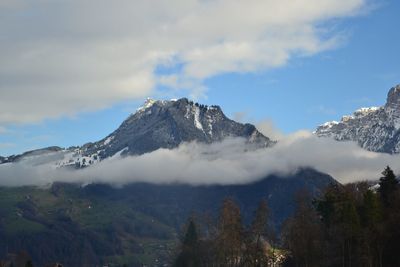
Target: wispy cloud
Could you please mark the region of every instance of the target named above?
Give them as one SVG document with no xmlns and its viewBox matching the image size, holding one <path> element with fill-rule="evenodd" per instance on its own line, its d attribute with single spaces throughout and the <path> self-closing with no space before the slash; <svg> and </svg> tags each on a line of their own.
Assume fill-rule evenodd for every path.
<svg viewBox="0 0 400 267">
<path fill-rule="evenodd" d="M 0 134 L 8 133 L 9 131 L 6 127 L 0 126 Z"/>
<path fill-rule="evenodd" d="M 361 97 L 359 98 L 353 99 L 347 102 L 350 102 L 348 103 L 364 104 L 370 104 L 372 102 L 371 98 L 367 97 Z"/>
<path fill-rule="evenodd" d="M 8 148 L 13 147 L 16 145 L 13 143 L 0 143 L 0 149 Z"/>
<path fill-rule="evenodd" d="M 326 30 L 325 25 L 332 20 L 358 15 L 365 7 L 367 0 L 350 0 L 346 1 L 328 0 L 271 0 L 233 1 L 229 0 L 197 1 L 162 0 L 155 2 L 146 0 L 98 1 L 33 1 L 3 0 L 0 4 L 0 37 L 0 80 L 0 123 L 23 123 L 64 116 L 71 116 L 79 112 L 106 107 L 123 100 L 139 98 L 152 94 L 159 83 L 177 90 L 184 88 L 189 90 L 188 94 L 198 98 L 204 96 L 206 88 L 202 85 L 205 79 L 226 72 L 251 72 L 283 66 L 293 57 L 316 54 L 321 51 L 335 47 L 340 39 L 337 30 Z M 155 71 L 157 67 L 164 66 L 173 68 L 177 65 L 182 66 L 167 77 L 160 77 Z"/>
<path fill-rule="evenodd" d="M 314 113 L 312 114 L 318 113 L 316 114 L 332 115 L 336 115 L 337 113 L 335 109 L 327 107 L 323 105 L 320 105 L 313 107 L 308 110 L 308 113 Z"/>
<path fill-rule="evenodd" d="M 234 112 L 233 115 L 233 120 L 238 121 L 236 122 L 241 122 L 243 123 L 248 117 L 248 112 L 242 111 L 238 111 L 240 112 Z"/>
<path fill-rule="evenodd" d="M 273 121 L 269 119 L 266 119 L 257 123 L 256 124 L 257 129 L 266 136 L 267 136 L 273 140 L 281 140 L 285 138 L 284 133 L 276 127 L 276 126 Z"/>
</svg>

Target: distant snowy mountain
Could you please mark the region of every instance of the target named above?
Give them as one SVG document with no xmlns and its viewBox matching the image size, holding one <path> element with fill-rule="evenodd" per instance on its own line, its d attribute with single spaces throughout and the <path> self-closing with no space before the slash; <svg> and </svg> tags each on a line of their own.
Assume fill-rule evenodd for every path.
<svg viewBox="0 0 400 267">
<path fill-rule="evenodd" d="M 20 161 L 31 159 L 39 157 L 52 155 L 55 154 L 59 154 L 66 151 L 62 147 L 53 146 L 51 147 L 24 152 L 23 154 L 17 155 L 13 155 L 6 157 L 1 157 L 0 155 L 0 164 L 3 163 L 19 162 Z"/>
<path fill-rule="evenodd" d="M 353 113 L 355 114 L 348 116 L 343 116 L 339 122 L 336 121 L 328 122 L 318 127 L 315 134 L 321 137 L 331 137 L 339 141 L 355 141 L 362 147 L 368 150 L 376 152 L 381 152 L 393 154 L 400 153 L 400 85 L 397 85 L 389 90 L 386 104 L 382 107 L 361 108 Z"/>
<path fill-rule="evenodd" d="M 102 160 L 117 155 L 138 155 L 154 151 L 160 148 L 172 149 L 184 142 L 196 141 L 204 143 L 211 143 L 220 141 L 228 137 L 241 137 L 247 140 L 248 144 L 254 147 L 268 147 L 276 143 L 261 134 L 253 124 L 242 124 L 229 119 L 224 114 L 219 106 L 207 106 L 192 102 L 185 98 L 177 100 L 159 101 L 148 99 L 143 106 L 125 120 L 117 130 L 98 142 L 86 144 L 80 147 L 74 147 L 67 149 L 62 149 L 58 147 L 54 147 L 27 152 L 21 155 L 0 158 L 0 163 L 14 162 L 29 158 L 31 159 L 38 155 L 46 155 L 54 158 L 57 166 L 68 166 L 76 168 L 89 166 Z"/>
</svg>

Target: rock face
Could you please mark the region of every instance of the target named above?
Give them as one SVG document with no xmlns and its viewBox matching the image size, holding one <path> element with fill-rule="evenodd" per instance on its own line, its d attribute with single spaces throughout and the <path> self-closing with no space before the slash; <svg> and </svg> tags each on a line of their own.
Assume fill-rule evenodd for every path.
<svg viewBox="0 0 400 267">
<path fill-rule="evenodd" d="M 328 122 L 318 127 L 315 134 L 321 137 L 331 137 L 339 141 L 356 141 L 361 147 L 371 151 L 389 153 L 391 154 L 400 153 L 400 85 L 397 85 L 389 90 L 386 104 L 382 107 L 362 108 L 356 111 L 352 116 L 343 116 L 340 122 Z"/>
<path fill-rule="evenodd" d="M 248 140 L 248 142 L 262 147 L 267 147 L 274 143 L 268 138 L 264 136 L 251 124 L 241 124 L 227 118 L 224 114 L 219 106 L 207 106 L 192 102 L 185 98 L 177 100 L 165 101 L 156 101 L 148 99 L 143 107 L 139 108 L 136 113 L 127 118 L 118 129 L 102 140 L 92 144 L 83 146 L 84 154 L 89 154 L 98 153 L 101 158 L 111 157 L 117 153 L 126 154 L 141 154 L 153 151 L 162 148 L 174 148 L 183 142 L 198 141 L 198 142 L 209 143 L 220 141 L 227 137 L 242 137 Z"/>
</svg>

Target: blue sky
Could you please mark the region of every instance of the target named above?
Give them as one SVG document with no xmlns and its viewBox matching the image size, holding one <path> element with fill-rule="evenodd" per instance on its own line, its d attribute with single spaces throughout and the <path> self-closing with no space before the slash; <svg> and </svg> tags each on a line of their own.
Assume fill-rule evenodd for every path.
<svg viewBox="0 0 400 267">
<path fill-rule="evenodd" d="M 396 15 L 400 10 L 400 2 L 396 1 L 384 3 L 378 8 L 367 15 L 347 20 L 338 26 L 347 31 L 348 35 L 346 42 L 336 49 L 330 50 L 311 57 L 297 58 L 284 67 L 251 75 L 226 75 L 212 79 L 207 83 L 211 89 L 208 94 L 210 103 L 216 102 L 221 104 L 229 115 L 239 111 L 246 112 L 249 120 L 255 121 L 270 118 L 278 127 L 287 133 L 301 129 L 313 129 L 317 125 L 330 120 L 338 120 L 343 115 L 352 113 L 357 108 L 367 106 L 379 106 L 385 103 L 387 93 L 390 88 L 400 82 L 400 35 L 396 34 L 400 25 Z"/>
<path fill-rule="evenodd" d="M 43 103 L 53 102 L 57 103 L 33 118 L 25 117 L 43 102 L 39 102 L 32 108 L 23 111 L 26 115 L 0 121 L 0 155 L 9 155 L 33 149 L 54 145 L 67 147 L 101 139 L 118 127 L 120 123 L 142 103 L 147 96 L 157 98 L 197 97 L 198 101 L 205 104 L 219 104 L 230 118 L 240 117 L 243 121 L 255 123 L 265 120 L 271 120 L 283 132 L 288 133 L 303 129 L 313 130 L 316 126 L 326 121 L 336 120 L 360 107 L 383 105 L 389 88 L 400 83 L 400 43 L 398 14 L 400 10 L 400 1 L 377 1 L 364 3 L 361 11 L 349 14 L 332 15 L 326 19 L 318 19 L 311 25 L 331 36 L 339 36 L 340 40 L 331 47 L 317 51 L 313 49 L 295 47 L 300 53 L 290 54 L 285 62 L 267 64 L 259 63 L 255 55 L 249 55 L 249 59 L 240 57 L 240 63 L 234 62 L 228 68 L 202 72 L 213 61 L 199 62 L 190 61 L 194 56 L 180 47 L 183 57 L 190 58 L 181 61 L 189 66 L 186 70 L 182 70 L 181 62 L 166 65 L 166 70 L 184 76 L 177 79 L 184 85 L 167 86 L 161 83 L 153 85 L 150 89 L 124 95 L 125 90 L 115 91 L 116 97 L 106 95 L 100 100 L 92 105 L 91 100 L 96 94 L 97 87 L 107 87 L 107 80 L 103 83 L 94 83 L 94 91 L 89 94 L 75 92 L 64 101 L 82 101 L 83 104 L 67 106 L 63 109 L 58 110 L 56 94 L 39 94 L 30 99 L 30 95 L 21 97 L 21 109 L 36 98 L 44 98 Z M 22 69 L 10 74 L 0 67 L 0 90 L 7 96 L 7 89 L 2 89 L 1 78 L 6 86 L 9 79 L 19 79 L 19 73 L 30 71 L 29 85 L 36 83 L 40 86 L 47 83 L 38 79 L 47 77 L 42 75 L 34 76 L 32 69 Z M 68 90 L 63 79 L 58 80 L 58 73 L 50 77 L 61 84 L 60 91 Z M 97 73 L 82 73 L 83 79 L 98 80 Z M 148 83 L 144 76 L 138 76 L 141 83 L 132 85 L 146 87 Z M 71 61 L 72 66 L 78 63 L 86 64 L 85 58 L 80 57 L 78 62 Z M 25 15 L 29 17 L 35 13 L 26 6 Z M 4 39 L 10 29 L 0 29 Z M 14 102 L 17 107 L 20 99 L 10 98 Z M 197 87 L 206 88 L 196 95 Z M 90 103 L 90 111 L 86 111 L 85 103 Z M 58 41 L 64 37 L 52 35 Z M 250 70 L 242 65 L 251 64 Z M 186 42 L 184 46 L 190 46 L 191 42 Z M 49 33 L 54 30 L 49 26 Z M 80 39 L 79 45 L 85 42 Z M 166 73 L 155 73 L 159 76 Z M 79 75 L 74 74 L 79 81 Z M 233 36 L 224 36 L 228 39 Z"/>
</svg>

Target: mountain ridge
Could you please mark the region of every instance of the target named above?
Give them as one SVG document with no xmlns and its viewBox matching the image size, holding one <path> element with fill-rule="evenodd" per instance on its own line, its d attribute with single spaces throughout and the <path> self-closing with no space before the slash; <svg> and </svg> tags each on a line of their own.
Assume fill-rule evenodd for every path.
<svg viewBox="0 0 400 267">
<path fill-rule="evenodd" d="M 357 110 L 351 115 L 343 116 L 340 121 L 333 121 L 325 123 L 319 126 L 314 133 L 315 134 L 320 137 L 329 137 L 339 141 L 356 141 L 361 147 L 370 151 L 394 154 L 400 153 L 400 84 L 391 88 L 388 93 L 386 103 L 384 106 L 378 107 L 362 108 Z"/>
<path fill-rule="evenodd" d="M 115 131 L 98 141 L 87 143 L 81 146 L 70 147 L 66 149 L 56 146 L 29 151 L 22 154 L 5 157 L 0 157 L 0 164 L 18 162 L 28 157 L 53 153 L 59 153 L 64 159 L 56 163 L 60 167 L 69 167 L 80 168 L 89 166 L 116 155 L 126 156 L 131 155 L 139 155 L 151 152 L 161 148 L 170 149 L 177 148 L 181 143 L 196 141 L 202 143 L 215 143 L 229 137 L 240 137 L 245 139 L 249 146 L 254 148 L 269 147 L 277 143 L 258 131 L 254 125 L 247 123 L 243 124 L 230 119 L 225 115 L 220 107 L 216 105 L 209 106 L 196 103 L 185 98 L 168 100 L 159 100 L 147 99 L 143 106 L 139 107 L 136 112 L 128 116 Z"/>
<path fill-rule="evenodd" d="M 184 142 L 196 141 L 204 143 L 211 143 L 222 140 L 227 137 L 244 137 L 251 143 L 264 147 L 271 146 L 274 142 L 260 133 L 254 125 L 238 123 L 226 117 L 219 106 L 209 106 L 203 105 L 190 101 L 186 98 L 182 98 L 177 100 L 154 100 L 148 99 L 142 107 L 138 108 L 137 112 L 131 115 L 123 122 L 119 128 L 105 138 L 95 143 L 85 146 L 85 153 L 92 153 L 99 150 L 104 150 L 104 153 L 99 153 L 101 157 L 109 157 L 121 151 L 121 155 L 133 155 L 142 154 L 153 151 L 159 148 L 165 148 L 169 149 L 174 148 Z"/>
<path fill-rule="evenodd" d="M 195 215 L 204 216 L 212 220 L 216 219 L 222 202 L 227 197 L 233 198 L 241 208 L 243 221 L 246 225 L 250 224 L 259 202 L 263 199 L 268 201 L 270 209 L 270 224 L 279 230 L 284 220 L 293 213 L 295 206 L 295 193 L 307 189 L 315 197 L 319 196 L 328 185 L 337 182 L 330 176 L 311 169 L 303 168 L 288 176 L 271 175 L 253 183 L 232 185 L 213 185 L 193 186 L 186 184 L 167 184 L 133 183 L 120 188 L 104 184 L 90 184 L 86 186 L 64 183 L 54 183 L 48 188 L 27 187 L 17 188 L 0 186 L 0 213 L 3 217 L 0 221 L 0 258 L 5 258 L 8 252 L 28 251 L 35 265 L 44 267 L 47 262 L 61 262 L 67 266 L 103 266 L 112 263 L 126 263 L 130 266 L 165 266 L 176 246 L 180 232 L 188 217 Z"/>
</svg>

